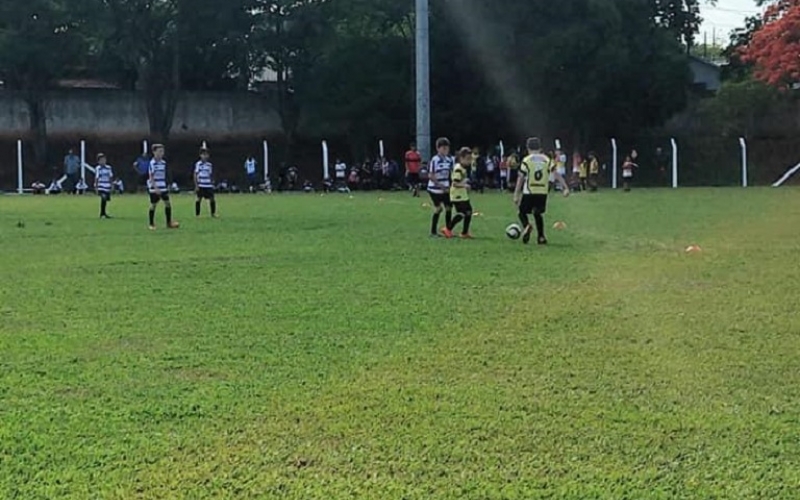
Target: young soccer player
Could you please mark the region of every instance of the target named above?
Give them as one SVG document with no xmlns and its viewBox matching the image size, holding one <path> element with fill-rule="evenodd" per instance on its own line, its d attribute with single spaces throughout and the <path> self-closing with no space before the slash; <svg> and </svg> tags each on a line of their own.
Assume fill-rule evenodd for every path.
<svg viewBox="0 0 800 500">
<path fill-rule="evenodd" d="M 634 170 L 639 167 L 634 161 L 633 157 L 634 156 L 630 155 L 625 158 L 625 161 L 622 166 L 623 178 L 623 186 L 625 192 L 630 192 L 633 180 L 634 174 Z"/>
<path fill-rule="evenodd" d="M 412 142 L 404 157 L 406 174 L 406 180 L 412 191 L 412 197 L 419 197 L 420 181 L 420 174 L 422 158 L 417 149 L 416 143 Z"/>
<path fill-rule="evenodd" d="M 166 220 L 168 228 L 175 229 L 179 227 L 178 223 L 172 220 L 172 208 L 169 193 L 167 179 L 167 165 L 164 158 L 165 150 L 164 146 L 160 144 L 154 144 L 152 147 L 153 157 L 150 163 L 148 177 L 148 189 L 150 197 L 149 220 L 149 230 L 155 230 L 155 215 L 156 207 L 160 201 L 164 202 Z"/>
<path fill-rule="evenodd" d="M 106 157 L 103 153 L 97 154 L 97 165 L 95 171 L 95 177 L 94 188 L 100 199 L 100 219 L 111 219 L 107 212 L 107 205 L 111 200 L 111 194 L 113 189 L 114 181 L 113 168 L 106 163 Z"/>
<path fill-rule="evenodd" d="M 450 141 L 446 138 L 439 138 L 436 142 L 437 154 L 431 159 L 428 172 L 429 180 L 427 189 L 431 198 L 433 209 L 433 213 L 431 225 L 431 237 L 438 237 L 439 234 L 437 230 L 440 217 L 442 212 L 445 212 L 446 225 L 442 232 L 452 223 L 452 206 L 449 195 L 451 174 L 454 164 L 454 159 L 449 155 L 450 149 Z"/>
<path fill-rule="evenodd" d="M 444 231 L 445 235 L 448 239 L 453 237 L 453 231 L 456 226 L 463 221 L 464 225 L 460 237 L 463 239 L 472 239 L 470 232 L 470 226 L 473 213 L 469 193 L 470 187 L 468 169 L 474 160 L 474 156 L 472 152 L 469 148 L 462 148 L 458 153 L 458 161 L 453 168 L 451 185 L 450 190 L 450 200 L 454 207 L 457 213 L 448 224 Z"/>
<path fill-rule="evenodd" d="M 594 152 L 589 153 L 589 172 L 590 188 L 593 192 L 597 191 L 599 183 L 599 162 Z"/>
<path fill-rule="evenodd" d="M 216 206 L 215 193 L 213 179 L 213 165 L 209 160 L 210 154 L 208 149 L 202 148 L 200 151 L 200 159 L 196 162 L 194 172 L 195 191 L 196 195 L 195 210 L 196 216 L 200 217 L 202 200 L 208 199 L 212 218 L 216 218 Z"/>
<path fill-rule="evenodd" d="M 589 166 L 588 159 L 582 159 L 579 165 L 579 169 L 580 191 L 584 193 L 587 189 L 588 170 Z"/>
<path fill-rule="evenodd" d="M 533 212 L 538 237 L 537 242 L 541 245 L 547 245 L 544 229 L 544 215 L 546 211 L 549 182 L 549 174 L 551 167 L 550 157 L 542 153 L 540 138 L 533 137 L 528 139 L 526 143 L 528 155 L 522 162 L 519 169 L 520 173 L 516 185 L 514 196 L 514 202 L 519 208 L 519 219 L 523 226 L 523 244 L 529 244 L 533 228 L 529 220 L 529 215 Z M 554 171 L 555 180 L 560 184 L 564 197 L 570 194 L 569 188 L 564 179 L 558 172 Z"/>
</svg>

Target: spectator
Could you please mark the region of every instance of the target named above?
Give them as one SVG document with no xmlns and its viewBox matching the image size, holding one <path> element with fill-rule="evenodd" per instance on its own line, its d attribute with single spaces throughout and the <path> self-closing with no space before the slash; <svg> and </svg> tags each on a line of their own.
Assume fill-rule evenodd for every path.
<svg viewBox="0 0 800 500">
<path fill-rule="evenodd" d="M 299 169 L 295 166 L 290 166 L 287 170 L 287 184 L 288 190 L 292 191 L 298 188 L 299 180 Z"/>
<path fill-rule="evenodd" d="M 62 192 L 62 188 L 60 183 L 58 179 L 54 178 L 51 182 L 51 183 L 47 190 L 47 194 L 52 194 L 56 195 L 61 193 Z"/>
<path fill-rule="evenodd" d="M 353 166 L 350 170 L 347 181 L 347 186 L 350 191 L 353 191 L 357 189 L 360 183 L 359 172 L 357 168 Z"/>
<path fill-rule="evenodd" d="M 248 182 L 250 194 L 251 193 L 255 192 L 258 182 L 256 173 L 257 167 L 257 162 L 251 154 L 246 160 L 244 166 Z"/>
<path fill-rule="evenodd" d="M 590 152 L 588 156 L 589 156 L 589 180 L 590 190 L 595 193 L 598 189 L 599 183 L 599 162 L 594 152 Z"/>
<path fill-rule="evenodd" d="M 73 150 L 70 149 L 64 159 L 64 173 L 67 177 L 68 182 L 67 189 L 68 193 L 75 194 L 77 191 L 77 187 L 81 165 L 81 161 L 79 157 L 75 155 Z"/>
<path fill-rule="evenodd" d="M 31 188 L 33 194 L 36 195 L 40 195 L 45 194 L 46 189 L 47 187 L 45 184 L 38 181 L 36 181 L 32 183 Z"/>
<path fill-rule="evenodd" d="M 306 179 L 303 183 L 302 187 L 303 191 L 307 193 L 311 193 L 314 192 L 314 188 L 313 184 L 310 180 Z"/>
<path fill-rule="evenodd" d="M 87 184 L 83 178 L 80 178 L 75 186 L 75 193 L 73 194 L 84 195 L 88 189 L 88 185 Z"/>
<path fill-rule="evenodd" d="M 121 195 L 124 194 L 125 189 L 124 184 L 122 179 L 116 179 L 113 184 L 113 186 L 115 194 Z"/>
<path fill-rule="evenodd" d="M 229 193 L 229 185 L 227 180 L 223 179 L 218 183 L 217 188 L 217 192 L 222 193 Z"/>
<path fill-rule="evenodd" d="M 347 170 L 347 166 L 344 162 L 337 158 L 335 165 L 335 178 L 336 184 L 341 184 L 341 185 L 345 184 L 346 180 Z"/>
<path fill-rule="evenodd" d="M 496 159 L 491 156 L 487 156 L 486 161 L 486 166 L 485 185 L 489 187 L 490 189 L 495 187 L 496 171 Z"/>
<path fill-rule="evenodd" d="M 659 174 L 659 178 L 662 185 L 669 185 L 668 171 L 668 167 L 670 160 L 669 155 L 664 152 L 663 148 L 657 146 L 655 153 L 656 168 Z"/>
<path fill-rule="evenodd" d="M 146 153 L 142 153 L 133 163 L 133 167 L 137 174 L 138 182 L 138 188 L 140 189 L 144 188 L 146 190 L 148 182 L 149 176 L 149 168 L 151 160 L 150 156 Z"/>
<path fill-rule="evenodd" d="M 334 188 L 334 183 L 329 177 L 324 179 L 323 184 L 323 192 L 326 193 L 330 193 L 332 192 Z"/>
<path fill-rule="evenodd" d="M 382 188 L 383 180 L 384 164 L 385 162 L 382 157 L 375 160 L 372 166 L 372 176 L 373 186 L 378 189 Z"/>
<path fill-rule="evenodd" d="M 412 142 L 404 157 L 405 161 L 405 168 L 406 182 L 409 188 L 412 192 L 412 197 L 419 197 L 420 185 L 421 183 L 420 174 L 422 159 L 417 149 L 417 144 Z"/>
<path fill-rule="evenodd" d="M 174 194 L 178 194 L 180 193 L 180 189 L 178 183 L 173 181 L 169 188 L 170 192 Z"/>
</svg>

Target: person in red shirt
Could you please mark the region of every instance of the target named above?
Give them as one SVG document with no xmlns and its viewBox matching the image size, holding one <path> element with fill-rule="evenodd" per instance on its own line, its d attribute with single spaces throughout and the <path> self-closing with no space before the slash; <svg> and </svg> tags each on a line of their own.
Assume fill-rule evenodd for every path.
<svg viewBox="0 0 800 500">
<path fill-rule="evenodd" d="M 410 148 L 405 154 L 405 162 L 406 178 L 408 185 L 412 188 L 413 192 L 412 197 L 419 197 L 420 179 L 420 170 L 422 159 L 418 151 L 415 143 L 411 143 Z"/>
</svg>

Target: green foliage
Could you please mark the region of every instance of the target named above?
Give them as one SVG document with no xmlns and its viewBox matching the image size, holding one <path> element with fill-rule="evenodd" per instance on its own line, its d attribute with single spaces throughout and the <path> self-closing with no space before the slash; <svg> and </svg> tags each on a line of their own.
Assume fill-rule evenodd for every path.
<svg viewBox="0 0 800 500">
<path fill-rule="evenodd" d="M 795 100 L 793 96 L 784 94 L 773 88 L 752 78 L 746 80 L 725 82 L 720 91 L 714 98 L 702 101 L 698 110 L 700 116 L 707 124 L 708 128 L 719 131 L 722 135 L 743 136 L 749 136 L 758 130 L 764 128 L 763 117 L 774 117 L 780 115 L 780 109 L 789 106 L 793 107 Z"/>
<path fill-rule="evenodd" d="M 80 1 L 76 2 L 61 0 L 28 0 L 20 2 L 0 2 L 0 77 L 7 87 L 14 89 L 29 90 L 40 90 L 50 88 L 55 80 L 67 76 L 74 68 L 80 64 L 86 48 L 87 24 L 80 16 Z"/>
<path fill-rule="evenodd" d="M 6 286 L 0 287 L 0 497 L 31 499 L 232 498 L 243 499 L 575 499 L 795 499 L 800 445 L 794 438 L 800 406 L 797 288 L 797 191 L 792 189 L 708 190 L 583 194 L 550 202 L 547 222 L 567 221 L 567 231 L 550 233 L 551 248 L 525 247 L 504 238 L 503 229 L 515 216 L 508 196 L 476 196 L 475 242 L 428 240 L 429 211 L 406 195 L 306 196 L 220 196 L 221 220 L 194 219 L 192 197 L 174 197 L 180 232 L 146 231 L 146 198 L 127 195 L 113 200 L 114 221 L 96 221 L 97 200 L 89 197 L 0 197 L 0 268 Z M 683 248 L 700 244 L 703 254 L 686 255 Z M 431 255 L 447 263 L 432 274 Z"/>
</svg>

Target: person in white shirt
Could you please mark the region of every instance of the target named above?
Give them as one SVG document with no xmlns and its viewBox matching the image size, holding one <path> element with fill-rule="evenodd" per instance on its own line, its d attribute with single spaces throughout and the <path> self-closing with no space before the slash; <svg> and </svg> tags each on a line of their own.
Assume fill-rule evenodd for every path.
<svg viewBox="0 0 800 500">
<path fill-rule="evenodd" d="M 335 166 L 335 180 L 337 185 L 344 184 L 346 180 L 347 166 L 344 162 L 337 158 Z"/>
<path fill-rule="evenodd" d="M 258 185 L 258 181 L 256 177 L 257 162 L 253 156 L 249 156 L 245 162 L 244 166 L 246 173 L 249 185 L 249 189 L 251 193 L 255 191 L 256 186 Z"/>
<path fill-rule="evenodd" d="M 114 180 L 114 176 L 112 167 L 106 163 L 106 157 L 103 153 L 97 154 L 97 165 L 95 169 L 95 179 L 94 188 L 101 200 L 100 215 L 100 219 L 111 219 L 107 212 L 107 205 L 111 200 L 111 196 Z"/>
<path fill-rule="evenodd" d="M 85 194 L 88 189 L 88 185 L 85 181 L 85 179 L 81 178 L 75 187 L 76 191 L 78 195 L 82 195 Z"/>
</svg>

